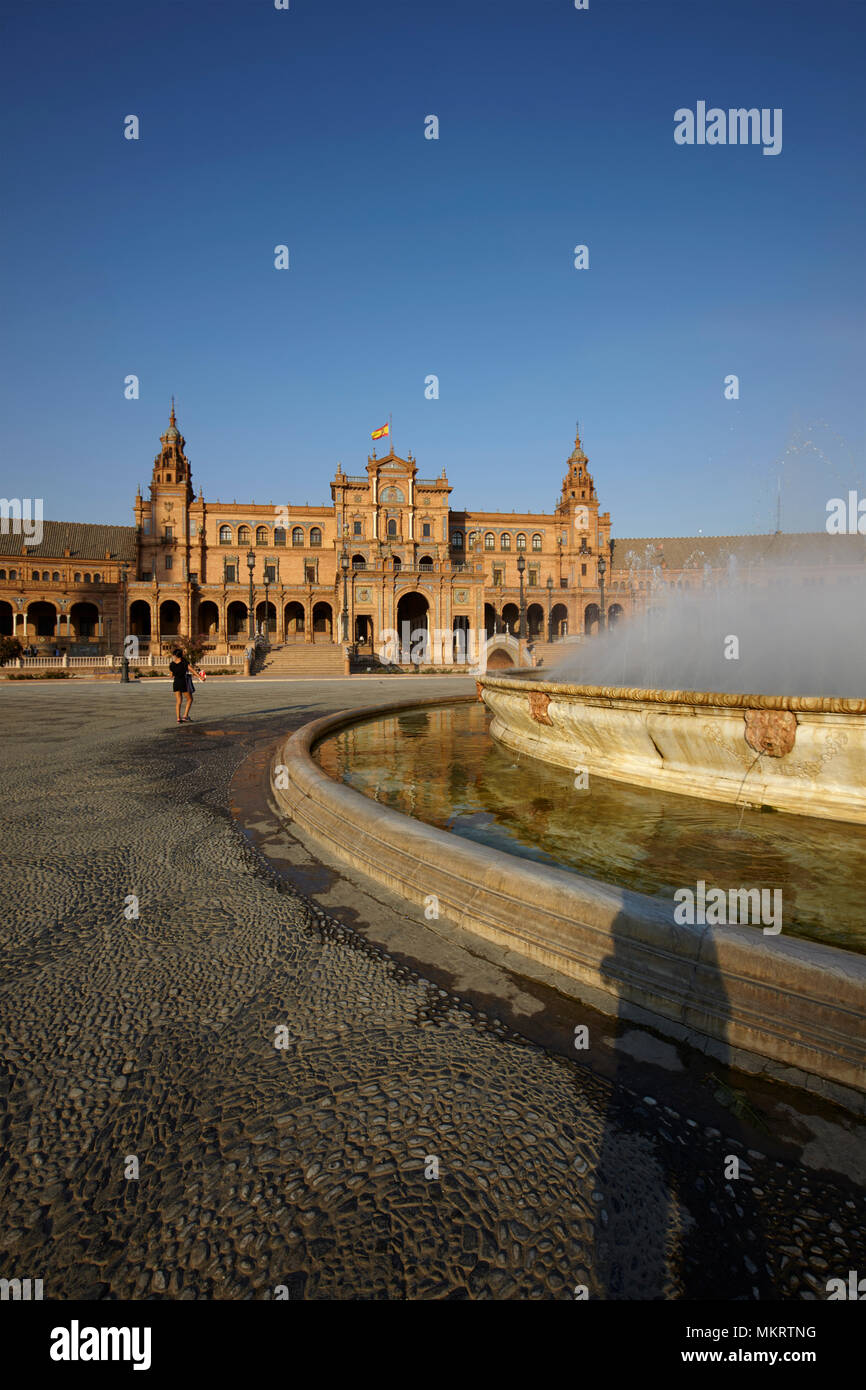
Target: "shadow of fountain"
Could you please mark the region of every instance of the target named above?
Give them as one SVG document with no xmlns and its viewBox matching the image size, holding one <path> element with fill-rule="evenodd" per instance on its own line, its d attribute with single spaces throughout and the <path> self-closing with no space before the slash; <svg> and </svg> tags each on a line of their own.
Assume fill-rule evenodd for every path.
<svg viewBox="0 0 866 1390">
<path fill-rule="evenodd" d="M 755 1142 L 755 1130 L 729 1108 L 722 1110 L 724 1133 L 665 1105 L 665 1094 L 639 1096 L 634 1092 L 634 1065 L 618 1045 L 614 1087 L 606 1116 L 592 1196 L 596 1206 L 592 1265 L 597 1297 L 615 1300 L 746 1300 L 779 1298 L 766 1268 L 764 1220 L 759 1199 L 753 1194 L 752 1163 L 746 1152 Z M 713 1015 L 720 1040 L 707 1058 L 707 1078 L 715 1090 L 707 1092 L 708 1112 L 713 1102 L 729 1107 L 738 1092 L 729 1071 L 732 1059 L 727 1041 L 728 997 L 708 928 L 701 949 L 702 1008 Z M 639 1018 L 627 998 L 634 997 L 634 952 L 625 918 L 619 916 L 613 926 L 614 950 L 602 963 L 602 975 L 621 1000 L 616 1027 L 617 1043 L 651 1018 Z"/>
</svg>

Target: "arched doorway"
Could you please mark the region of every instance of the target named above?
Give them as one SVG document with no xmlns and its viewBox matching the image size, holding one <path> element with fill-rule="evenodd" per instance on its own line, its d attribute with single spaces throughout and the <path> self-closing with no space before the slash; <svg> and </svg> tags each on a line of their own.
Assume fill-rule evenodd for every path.
<svg viewBox="0 0 866 1390">
<path fill-rule="evenodd" d="M 558 603 L 553 606 L 551 614 L 551 621 L 552 633 L 553 639 L 567 635 L 568 627 L 568 611 L 566 605 Z"/>
<path fill-rule="evenodd" d="M 600 610 L 597 604 L 591 603 L 586 606 L 584 613 L 584 631 L 588 634 L 592 634 L 598 631 Z"/>
<path fill-rule="evenodd" d="M 354 623 L 354 638 L 356 645 L 372 651 L 373 645 L 373 618 L 369 615 L 356 615 Z"/>
<path fill-rule="evenodd" d="M 199 634 L 215 640 L 219 632 L 219 609 L 215 601 L 207 600 L 199 604 L 198 616 Z"/>
<path fill-rule="evenodd" d="M 429 643 L 429 606 L 427 598 L 417 591 L 411 590 L 401 595 L 397 607 L 397 629 L 399 638 L 400 662 L 404 665 L 413 660 L 417 663 L 430 660 Z M 427 634 L 423 639 L 414 635 L 422 632 Z"/>
<path fill-rule="evenodd" d="M 623 607 L 618 603 L 614 603 L 609 607 L 607 615 L 607 622 L 609 627 L 615 627 L 623 615 L 624 611 Z"/>
<path fill-rule="evenodd" d="M 302 603 L 293 600 L 285 606 L 284 613 L 285 635 L 288 641 L 303 637 L 305 629 L 305 611 Z"/>
<path fill-rule="evenodd" d="M 178 603 L 174 600 L 169 599 L 162 602 L 160 606 L 160 632 L 162 637 L 174 636 L 180 633 L 180 608 Z"/>
<path fill-rule="evenodd" d="M 56 624 L 56 610 L 53 604 L 43 601 L 39 601 L 30 604 L 27 609 L 25 628 L 28 637 L 37 637 L 46 638 L 55 636 Z"/>
<path fill-rule="evenodd" d="M 316 633 L 332 637 L 333 632 L 333 612 L 330 602 L 320 601 L 313 606 L 312 623 L 314 638 Z"/>
<path fill-rule="evenodd" d="M 545 616 L 543 606 L 537 603 L 531 603 L 527 610 L 527 617 L 528 635 L 531 640 L 536 640 L 543 639 L 544 633 Z"/>
<path fill-rule="evenodd" d="M 94 603 L 86 602 L 78 602 L 73 604 L 70 612 L 71 624 L 74 638 L 79 640 L 93 638 L 98 634 L 99 611 Z"/>
<path fill-rule="evenodd" d="M 276 629 L 276 607 L 270 600 L 267 604 L 263 601 L 256 606 L 256 630 L 267 635 L 268 641 Z"/>
<path fill-rule="evenodd" d="M 504 605 L 502 612 L 502 620 L 504 628 L 510 635 L 514 636 L 518 635 L 520 613 L 517 605 L 513 603 L 508 603 Z"/>
<path fill-rule="evenodd" d="M 494 606 L 488 603 L 484 604 L 484 622 L 485 634 L 488 639 L 494 634 L 496 626 L 496 614 Z"/>
<path fill-rule="evenodd" d="M 474 653 L 470 653 L 470 621 L 468 615 L 459 615 L 454 617 L 452 625 L 452 649 L 450 655 L 443 650 L 443 659 L 448 659 L 449 655 L 451 660 L 458 664 L 465 664 L 473 658 Z"/>
<path fill-rule="evenodd" d="M 362 570 L 366 568 L 366 559 L 364 555 L 359 553 L 357 553 L 352 556 L 351 565 L 353 570 Z"/>
<path fill-rule="evenodd" d="M 146 600 L 137 599 L 131 604 L 129 612 L 129 632 L 140 637 L 149 637 L 151 633 L 151 610 L 150 605 Z"/>
<path fill-rule="evenodd" d="M 238 600 L 234 600 L 228 606 L 226 620 L 228 641 L 239 641 L 248 636 L 248 609 L 246 604 Z"/>
<path fill-rule="evenodd" d="M 12 605 L 5 601 L 0 601 L 0 635 L 5 636 L 12 636 L 14 628 L 14 615 Z"/>
</svg>

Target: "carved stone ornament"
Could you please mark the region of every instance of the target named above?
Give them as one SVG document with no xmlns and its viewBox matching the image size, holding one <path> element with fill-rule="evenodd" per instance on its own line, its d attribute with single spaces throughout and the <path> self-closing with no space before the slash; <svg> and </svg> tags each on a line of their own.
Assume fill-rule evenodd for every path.
<svg viewBox="0 0 866 1390">
<path fill-rule="evenodd" d="M 789 711 L 752 709 L 745 712 L 745 741 L 755 752 L 779 758 L 787 754 L 794 748 L 797 724 L 796 716 Z"/>
<path fill-rule="evenodd" d="M 529 695 L 530 715 L 534 721 L 545 725 L 552 726 L 552 721 L 547 713 L 551 697 L 545 692 L 531 691 Z"/>
</svg>

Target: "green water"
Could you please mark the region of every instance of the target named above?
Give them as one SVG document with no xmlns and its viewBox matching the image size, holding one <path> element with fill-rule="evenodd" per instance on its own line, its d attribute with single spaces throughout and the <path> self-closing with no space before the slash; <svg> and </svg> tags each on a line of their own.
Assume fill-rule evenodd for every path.
<svg viewBox="0 0 866 1390">
<path fill-rule="evenodd" d="M 314 754 L 325 773 L 391 808 L 475 842 L 671 901 L 675 888 L 694 887 L 698 880 L 723 889 L 756 887 L 782 890 L 783 932 L 866 953 L 866 913 L 862 904 L 866 877 L 866 827 L 779 813 L 768 813 L 591 778 L 589 790 L 575 790 L 573 774 L 508 750 L 491 738 L 486 707 L 477 703 L 436 707 L 359 722 L 319 744 Z"/>
</svg>

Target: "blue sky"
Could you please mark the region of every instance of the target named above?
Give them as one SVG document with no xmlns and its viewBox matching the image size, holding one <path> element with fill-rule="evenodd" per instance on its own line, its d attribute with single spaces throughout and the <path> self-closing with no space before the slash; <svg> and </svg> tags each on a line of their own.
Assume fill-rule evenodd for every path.
<svg viewBox="0 0 866 1390">
<path fill-rule="evenodd" d="M 371 431 L 393 414 L 397 451 L 414 450 L 423 477 L 448 469 L 454 507 L 553 508 L 578 419 L 600 495 L 618 536 L 771 530 L 782 458 L 784 529 L 821 529 L 826 499 L 864 481 L 864 61 L 866 4 L 802 0 L 593 0 L 583 13 L 569 0 L 293 0 L 287 13 L 266 0 L 10 3 L 4 8 L 2 72 L 8 211 L 2 245 L 4 495 L 43 496 L 46 517 L 127 522 L 137 482 L 145 489 L 173 391 L 197 486 L 212 500 L 324 502 L 337 460 L 352 474 L 364 471 Z M 783 152 L 768 158 L 759 147 L 677 147 L 674 110 L 697 104 L 783 108 Z M 142 124 L 138 142 L 123 139 L 123 118 L 134 112 Z M 275 244 L 290 246 L 291 269 L 273 269 Z M 726 374 L 740 376 L 740 401 L 723 399 Z M 140 400 L 123 399 L 126 374 L 140 376 Z M 575 244 L 589 245 L 590 269 L 573 269 Z M 424 140 L 424 117 L 439 116 L 440 140 Z M 439 376 L 440 399 L 424 399 L 427 374 Z"/>
</svg>

